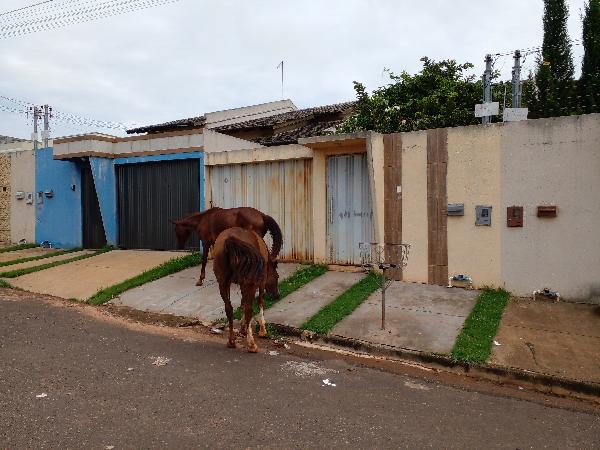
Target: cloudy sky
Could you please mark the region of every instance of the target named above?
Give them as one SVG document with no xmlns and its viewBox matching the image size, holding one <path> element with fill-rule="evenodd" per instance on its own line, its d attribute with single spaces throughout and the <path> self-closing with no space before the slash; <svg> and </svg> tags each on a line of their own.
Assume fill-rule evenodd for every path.
<svg viewBox="0 0 600 450">
<path fill-rule="evenodd" d="M 370 90 L 387 82 L 383 70 L 417 72 L 420 67 L 419 59 L 425 55 L 437 60 L 450 58 L 474 63 L 477 75 L 482 72 L 484 55 L 541 45 L 543 0 L 509 0 L 485 2 L 478 0 L 180 0 L 175 3 L 104 19 L 11 38 L 0 38 L 0 95 L 37 104 L 49 104 L 61 112 L 103 120 L 140 125 L 199 115 L 207 112 L 277 100 L 281 97 L 280 73 L 275 67 L 285 59 L 285 95 L 299 107 L 309 107 L 354 99 L 352 80 L 362 81 Z M 22 137 L 30 137 L 30 122 L 25 116 L 0 111 L 0 134 Z M 585 0 L 567 0 L 571 11 L 569 30 L 573 40 L 581 37 L 581 14 Z M 96 127 L 72 127 L 54 122 L 52 130 L 54 136 L 93 131 L 115 134 L 120 132 Z M 1 0 L 0 27 L 10 23 L 2 13 L 41 0 Z M 495 66 L 510 79 L 511 57 L 497 59 Z M 580 44 L 573 47 L 576 67 L 581 63 L 582 50 Z M 529 57 L 524 67 L 532 67 L 533 57 Z M 12 106 L 7 100 L 0 100 L 0 106 Z M 54 0 L 58 3 L 78 0 Z"/>
</svg>

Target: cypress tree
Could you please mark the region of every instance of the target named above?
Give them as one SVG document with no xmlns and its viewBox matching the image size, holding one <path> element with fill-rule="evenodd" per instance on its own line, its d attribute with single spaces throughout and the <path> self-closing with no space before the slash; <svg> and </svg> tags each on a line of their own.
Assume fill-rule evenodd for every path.
<svg viewBox="0 0 600 450">
<path fill-rule="evenodd" d="M 600 111 L 600 0 L 589 0 L 585 7 L 585 11 L 583 19 L 583 36 L 584 56 L 582 66 L 582 74 L 579 82 L 583 111 L 588 113 Z"/>
<path fill-rule="evenodd" d="M 532 104 L 532 117 L 548 117 L 566 115 L 570 114 L 575 105 L 573 88 L 574 66 L 571 51 L 571 44 L 567 29 L 568 9 L 564 0 L 544 0 L 545 5 L 543 23 L 544 35 L 541 55 L 538 59 L 538 66 L 536 76 L 536 97 Z"/>
</svg>

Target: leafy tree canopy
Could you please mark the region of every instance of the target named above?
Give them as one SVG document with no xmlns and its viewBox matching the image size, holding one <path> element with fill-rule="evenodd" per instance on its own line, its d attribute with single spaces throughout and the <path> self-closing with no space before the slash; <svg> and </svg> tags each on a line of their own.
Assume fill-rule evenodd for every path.
<svg viewBox="0 0 600 450">
<path fill-rule="evenodd" d="M 385 133 L 400 132 L 475 124 L 480 122 L 474 116 L 474 105 L 481 102 L 482 92 L 481 82 L 467 72 L 474 67 L 469 63 L 460 64 L 451 59 L 437 62 L 424 56 L 421 60 L 423 64 L 422 70 L 414 75 L 404 72 L 398 75 L 388 71 L 391 82 L 369 94 L 363 84 L 354 82 L 358 103 L 354 114 L 340 125 L 337 132 L 349 132 L 369 130 Z"/>
</svg>

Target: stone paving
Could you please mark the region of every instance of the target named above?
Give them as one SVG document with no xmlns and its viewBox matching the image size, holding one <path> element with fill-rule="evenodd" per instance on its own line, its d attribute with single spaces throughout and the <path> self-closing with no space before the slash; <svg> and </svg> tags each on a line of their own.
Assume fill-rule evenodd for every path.
<svg viewBox="0 0 600 450">
<path fill-rule="evenodd" d="M 195 286 L 200 270 L 197 266 L 168 276 L 125 292 L 119 297 L 111 302 L 118 305 L 123 305 L 142 310 L 165 313 L 182 316 L 194 317 L 206 323 L 211 323 L 225 317 L 224 305 L 219 292 L 219 288 L 212 267 L 212 261 L 209 261 L 206 268 L 206 277 L 202 286 Z M 278 268 L 280 281 L 292 274 L 298 269 L 299 264 L 279 263 Z M 241 294 L 237 285 L 232 285 L 231 300 L 234 307 L 240 306 Z"/>
</svg>

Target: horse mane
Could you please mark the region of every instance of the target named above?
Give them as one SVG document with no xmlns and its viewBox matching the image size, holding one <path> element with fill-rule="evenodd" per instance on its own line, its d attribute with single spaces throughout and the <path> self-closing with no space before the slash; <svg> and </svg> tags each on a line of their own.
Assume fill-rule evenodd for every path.
<svg viewBox="0 0 600 450">
<path fill-rule="evenodd" d="M 229 236 L 225 242 L 225 250 L 230 266 L 235 278 L 240 279 L 241 277 L 248 278 L 256 278 L 262 275 L 265 269 L 265 261 L 259 250 L 250 244 L 233 236 Z"/>
<path fill-rule="evenodd" d="M 212 214 L 223 209 L 219 207 L 212 207 L 202 212 L 196 212 L 189 215 L 177 221 L 177 224 L 191 228 L 195 228 L 198 224 L 202 218 Z"/>
<path fill-rule="evenodd" d="M 282 247 L 283 242 L 283 238 L 281 230 L 278 224 L 275 219 L 270 216 L 263 214 L 263 219 L 267 230 L 270 232 L 273 239 L 273 244 L 270 256 L 272 260 L 276 259 Z"/>
</svg>

